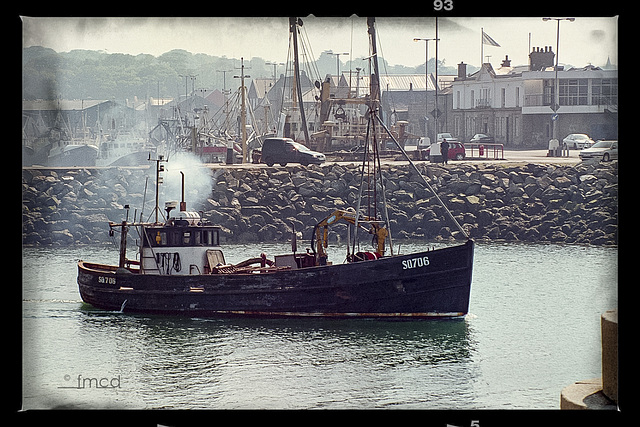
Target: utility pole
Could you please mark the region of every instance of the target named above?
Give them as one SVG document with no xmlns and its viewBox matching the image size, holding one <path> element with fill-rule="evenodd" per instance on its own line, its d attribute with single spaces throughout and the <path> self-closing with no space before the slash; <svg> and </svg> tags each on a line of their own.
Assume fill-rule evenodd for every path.
<svg viewBox="0 0 640 427">
<path fill-rule="evenodd" d="M 427 127 L 428 119 L 428 42 L 437 40 L 435 38 L 414 38 L 413 41 L 416 42 L 421 41 L 425 41 L 425 134 L 424 132 L 425 137 L 428 137 L 428 125 Z M 437 68 L 437 63 L 436 66 Z"/>
<path fill-rule="evenodd" d="M 554 113 L 555 117 L 552 121 L 552 138 L 558 146 L 559 149 L 560 143 L 558 137 L 558 126 L 559 116 L 557 111 L 560 107 L 559 100 L 559 91 L 558 68 L 560 29 L 560 22 L 564 20 L 571 22 L 575 21 L 575 18 L 554 18 L 546 17 L 541 19 L 546 22 L 554 20 L 557 22 L 556 43 L 555 65 L 554 70 L 555 74 L 554 83 L 554 103 L 551 107 Z"/>
<path fill-rule="evenodd" d="M 241 88 L 240 86 L 241 94 L 241 132 L 242 140 L 241 138 L 242 148 L 242 163 L 245 163 L 247 160 L 247 148 L 246 119 L 246 98 L 245 100 L 246 89 L 244 79 L 251 76 L 244 74 L 244 64 L 243 57 L 241 57 L 241 72 L 240 76 L 234 76 L 234 78 L 241 78 Z"/>
</svg>

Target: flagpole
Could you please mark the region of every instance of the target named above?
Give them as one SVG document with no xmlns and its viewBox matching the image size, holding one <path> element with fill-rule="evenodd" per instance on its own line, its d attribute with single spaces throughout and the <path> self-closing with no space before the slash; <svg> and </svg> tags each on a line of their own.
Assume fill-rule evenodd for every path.
<svg viewBox="0 0 640 427">
<path fill-rule="evenodd" d="M 481 55 L 480 68 L 482 68 L 483 62 L 483 58 L 484 58 L 483 54 L 484 38 L 484 34 L 483 27 L 481 27 Z"/>
</svg>

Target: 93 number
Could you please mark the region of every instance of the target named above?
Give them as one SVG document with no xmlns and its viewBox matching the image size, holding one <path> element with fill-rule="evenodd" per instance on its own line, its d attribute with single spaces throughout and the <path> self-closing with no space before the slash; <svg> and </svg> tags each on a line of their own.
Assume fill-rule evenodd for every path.
<svg viewBox="0 0 640 427">
<path fill-rule="evenodd" d="M 449 11 L 453 10 L 453 0 L 434 0 L 433 5 L 435 11 L 439 11 L 443 10 L 445 11 Z"/>
</svg>

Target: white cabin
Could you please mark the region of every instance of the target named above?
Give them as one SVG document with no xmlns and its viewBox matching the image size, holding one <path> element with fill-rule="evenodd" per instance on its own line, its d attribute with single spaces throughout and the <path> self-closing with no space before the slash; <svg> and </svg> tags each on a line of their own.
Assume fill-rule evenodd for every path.
<svg viewBox="0 0 640 427">
<path fill-rule="evenodd" d="M 211 225 L 203 225 L 200 216 L 197 212 L 179 211 L 176 217 L 172 217 L 163 225 L 144 225 L 140 250 L 140 274 L 179 275 L 192 275 L 209 274 L 212 267 L 225 264 L 224 256 L 220 247 L 219 239 L 220 227 Z"/>
</svg>

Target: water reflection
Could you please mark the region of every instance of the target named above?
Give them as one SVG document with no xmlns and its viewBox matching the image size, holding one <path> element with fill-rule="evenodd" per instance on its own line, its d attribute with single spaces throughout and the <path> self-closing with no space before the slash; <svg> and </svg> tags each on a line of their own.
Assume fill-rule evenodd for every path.
<svg viewBox="0 0 640 427">
<path fill-rule="evenodd" d="M 446 379 L 472 377 L 474 369 L 471 356 L 473 345 L 469 324 L 464 320 L 414 321 L 409 322 L 365 320 L 273 319 L 197 319 L 132 315 L 87 310 L 82 317 L 83 336 L 90 334 L 103 336 L 105 358 L 127 370 L 127 382 L 135 389 L 139 404 L 146 408 L 262 408 L 278 409 L 319 407 L 324 408 L 381 407 L 409 403 L 436 407 L 444 396 L 428 396 L 428 386 L 421 383 Z M 456 398 L 463 398 L 466 393 L 459 393 Z M 467 395 L 467 405 L 473 398 Z"/>
</svg>

